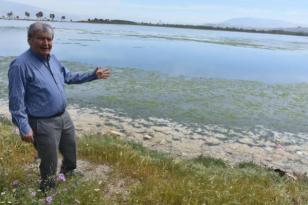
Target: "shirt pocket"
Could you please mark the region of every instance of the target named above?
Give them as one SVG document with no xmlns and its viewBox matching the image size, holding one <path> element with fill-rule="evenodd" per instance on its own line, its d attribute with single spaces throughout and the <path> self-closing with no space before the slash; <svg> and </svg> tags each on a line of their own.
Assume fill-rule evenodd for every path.
<svg viewBox="0 0 308 205">
<path fill-rule="evenodd" d="M 59 72 L 61 71 L 56 70 L 55 72 L 54 70 L 54 76 L 57 84 L 61 85 L 63 88 L 64 84 L 64 78 L 63 73 Z"/>
</svg>

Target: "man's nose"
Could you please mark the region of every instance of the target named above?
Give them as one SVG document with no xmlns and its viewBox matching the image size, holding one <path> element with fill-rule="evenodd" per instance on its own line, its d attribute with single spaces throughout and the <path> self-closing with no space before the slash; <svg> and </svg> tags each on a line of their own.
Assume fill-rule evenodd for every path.
<svg viewBox="0 0 308 205">
<path fill-rule="evenodd" d="M 48 45 L 48 41 L 49 43 L 48 39 L 43 39 L 43 42 L 41 42 L 45 45 Z"/>
</svg>

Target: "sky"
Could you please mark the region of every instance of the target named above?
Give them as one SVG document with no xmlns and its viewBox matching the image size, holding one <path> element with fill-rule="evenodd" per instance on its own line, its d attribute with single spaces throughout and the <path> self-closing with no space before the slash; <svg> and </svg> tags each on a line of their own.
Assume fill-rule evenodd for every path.
<svg viewBox="0 0 308 205">
<path fill-rule="evenodd" d="M 234 18 L 248 17 L 280 20 L 300 25 L 308 25 L 308 0 L 6 0 L 8 1 L 21 3 L 43 8 L 53 11 L 83 16 L 91 18 L 95 17 L 100 18 L 133 20 L 138 22 L 167 23 L 195 24 L 218 23 Z"/>
</svg>

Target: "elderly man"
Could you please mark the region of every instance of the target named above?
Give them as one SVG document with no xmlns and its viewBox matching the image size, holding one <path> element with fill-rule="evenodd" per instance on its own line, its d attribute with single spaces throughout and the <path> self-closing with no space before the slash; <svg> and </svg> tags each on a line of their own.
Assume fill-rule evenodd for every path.
<svg viewBox="0 0 308 205">
<path fill-rule="evenodd" d="M 28 32 L 28 41 L 30 48 L 11 62 L 8 73 L 9 83 L 9 107 L 12 117 L 12 121 L 19 129 L 23 141 L 33 143 L 41 160 L 40 167 L 41 180 L 40 187 L 42 191 L 55 187 L 55 177 L 57 169 L 57 151 L 59 150 L 63 157 L 62 165 L 60 172 L 64 174 L 72 173 L 76 166 L 76 154 L 75 131 L 74 126 L 66 109 L 67 101 L 64 90 L 64 83 L 69 84 L 77 84 L 99 79 L 107 79 L 110 75 L 109 69 L 97 68 L 93 72 L 78 73 L 68 71 L 51 52 L 54 36 L 53 28 L 48 24 L 37 22 L 30 25 Z"/>
</svg>

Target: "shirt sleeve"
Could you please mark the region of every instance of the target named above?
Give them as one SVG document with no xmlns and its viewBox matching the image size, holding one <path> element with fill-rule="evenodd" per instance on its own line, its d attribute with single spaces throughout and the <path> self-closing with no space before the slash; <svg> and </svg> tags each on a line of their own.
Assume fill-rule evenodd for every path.
<svg viewBox="0 0 308 205">
<path fill-rule="evenodd" d="M 14 124 L 18 127 L 21 134 L 23 136 L 27 134 L 31 131 L 31 128 L 28 121 L 28 117 L 26 113 L 25 100 L 25 92 L 26 82 L 25 69 L 24 69 L 19 65 L 15 65 L 13 61 L 9 69 L 8 73 L 9 85 L 9 109 L 12 116 L 12 120 Z"/>
<path fill-rule="evenodd" d="M 72 72 L 68 70 L 68 69 L 63 66 L 62 67 L 62 71 L 64 76 L 64 80 L 66 84 L 78 84 L 91 81 L 97 79 L 96 72 L 97 69 L 91 72 Z"/>
</svg>

